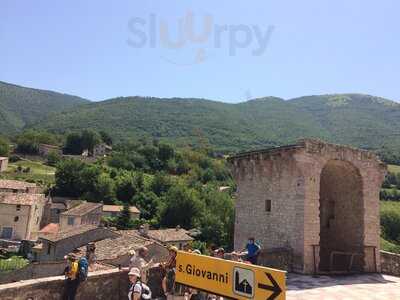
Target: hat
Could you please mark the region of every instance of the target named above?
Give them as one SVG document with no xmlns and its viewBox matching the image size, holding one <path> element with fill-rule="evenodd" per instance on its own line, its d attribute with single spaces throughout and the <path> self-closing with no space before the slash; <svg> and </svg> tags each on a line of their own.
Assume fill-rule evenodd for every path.
<svg viewBox="0 0 400 300">
<path fill-rule="evenodd" d="M 178 252 L 178 248 L 175 246 L 170 246 L 168 249 L 169 251 Z"/>
<path fill-rule="evenodd" d="M 128 274 L 128 276 L 135 276 L 139 277 L 141 276 L 140 274 L 140 270 L 138 268 L 134 267 L 132 268 L 131 268 Z"/>
<path fill-rule="evenodd" d="M 196 249 L 192 251 L 192 253 L 201 255 L 201 251 L 197 249 Z"/>
</svg>

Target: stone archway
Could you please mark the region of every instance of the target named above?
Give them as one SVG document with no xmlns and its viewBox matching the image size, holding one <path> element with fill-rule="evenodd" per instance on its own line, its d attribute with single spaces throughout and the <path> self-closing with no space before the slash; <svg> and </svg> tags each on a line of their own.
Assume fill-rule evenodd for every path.
<svg viewBox="0 0 400 300">
<path fill-rule="evenodd" d="M 349 162 L 338 160 L 330 160 L 325 165 L 321 172 L 320 181 L 320 251 L 319 270 L 332 272 L 339 271 L 363 271 L 364 267 L 364 241 L 363 237 L 364 229 L 364 214 L 362 178 L 357 168 Z"/>
</svg>

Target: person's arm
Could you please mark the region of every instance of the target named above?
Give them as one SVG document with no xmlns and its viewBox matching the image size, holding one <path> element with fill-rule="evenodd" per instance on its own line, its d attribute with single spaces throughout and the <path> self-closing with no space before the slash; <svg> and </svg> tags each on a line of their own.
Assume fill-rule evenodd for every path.
<svg viewBox="0 0 400 300">
<path fill-rule="evenodd" d="M 139 300 L 141 299 L 141 295 L 142 291 L 141 285 L 137 284 L 134 286 L 133 295 L 132 293 L 133 297 L 133 299 L 131 300 Z"/>
<path fill-rule="evenodd" d="M 259 254 L 261 250 L 261 246 L 257 244 L 256 243 L 257 249 L 255 253 L 255 255 L 259 255 Z"/>
</svg>

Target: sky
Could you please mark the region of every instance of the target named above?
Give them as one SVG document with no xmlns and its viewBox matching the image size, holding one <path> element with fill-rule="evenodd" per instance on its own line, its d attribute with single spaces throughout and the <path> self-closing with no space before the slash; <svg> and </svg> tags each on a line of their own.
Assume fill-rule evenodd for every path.
<svg viewBox="0 0 400 300">
<path fill-rule="evenodd" d="M 0 6 L 0 80 L 29 87 L 53 90 L 82 97 L 96 101 L 122 96 L 182 97 L 203 98 L 229 102 L 238 102 L 260 97 L 275 96 L 287 99 L 307 95 L 334 93 L 363 93 L 384 97 L 396 101 L 400 100 L 399 84 L 400 54 L 400 0 L 338 0 L 332 1 L 310 0 L 294 1 L 278 0 L 236 1 L 203 1 L 153 0 L 140 1 L 70 0 L 66 1 L 42 0 L 31 1 L 13 0 L 2 0 Z"/>
</svg>

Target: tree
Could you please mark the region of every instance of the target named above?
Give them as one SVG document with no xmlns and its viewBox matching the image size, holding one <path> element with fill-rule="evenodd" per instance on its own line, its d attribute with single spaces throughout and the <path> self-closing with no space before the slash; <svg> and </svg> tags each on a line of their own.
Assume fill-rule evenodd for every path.
<svg viewBox="0 0 400 300">
<path fill-rule="evenodd" d="M 55 190 L 57 194 L 63 196 L 80 197 L 85 191 L 86 186 L 82 179 L 82 175 L 81 171 L 86 167 L 85 163 L 75 159 L 67 159 L 61 161 L 56 165 L 55 180 Z"/>
<path fill-rule="evenodd" d="M 147 220 L 150 220 L 156 217 L 157 211 L 159 207 L 161 202 L 159 197 L 154 193 L 150 191 L 151 192 L 142 192 L 133 197 L 132 203 L 135 205 L 139 208 L 140 212 L 140 217 Z"/>
<path fill-rule="evenodd" d="M 81 144 L 83 148 L 83 149 L 87 149 L 90 151 L 88 152 L 93 152 L 94 147 L 99 144 L 101 143 L 101 139 L 100 135 L 96 132 L 91 130 L 83 130 L 81 136 Z"/>
<path fill-rule="evenodd" d="M 129 203 L 124 203 L 123 209 L 118 216 L 116 222 L 117 228 L 121 230 L 134 228 L 133 227 L 133 223 L 130 214 L 130 208 Z"/>
<path fill-rule="evenodd" d="M 136 185 L 135 178 L 133 173 L 125 172 L 124 171 L 121 175 L 116 178 L 116 195 L 117 199 L 125 203 L 126 203 L 130 202 L 133 197 L 138 191 L 138 189 Z"/>
<path fill-rule="evenodd" d="M 4 138 L 0 137 L 0 156 L 8 156 L 9 154 L 9 142 Z"/>
<path fill-rule="evenodd" d="M 82 144 L 81 135 L 77 133 L 71 133 L 67 135 L 67 136 L 64 148 L 64 152 L 67 154 L 76 155 L 81 155 L 84 149 L 83 148 Z"/>
<path fill-rule="evenodd" d="M 197 222 L 203 211 L 203 207 L 198 194 L 194 189 L 190 189 L 185 186 L 181 184 L 177 184 L 170 189 L 167 193 L 163 204 L 160 208 L 159 217 L 160 215 L 160 225 L 168 227 L 174 227 L 178 225 L 182 226 L 184 228 L 189 229 L 193 227 Z"/>
<path fill-rule="evenodd" d="M 104 131 L 100 131 L 100 133 L 99 133 L 103 142 L 108 145 L 111 146 L 113 143 L 112 137 L 106 132 Z"/>
<path fill-rule="evenodd" d="M 47 156 L 47 164 L 51 166 L 56 166 L 56 165 L 61 159 L 61 158 L 60 154 L 55 151 L 50 151 Z"/>
</svg>

